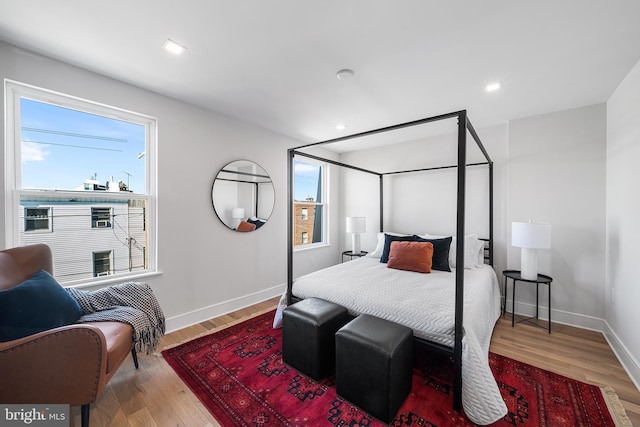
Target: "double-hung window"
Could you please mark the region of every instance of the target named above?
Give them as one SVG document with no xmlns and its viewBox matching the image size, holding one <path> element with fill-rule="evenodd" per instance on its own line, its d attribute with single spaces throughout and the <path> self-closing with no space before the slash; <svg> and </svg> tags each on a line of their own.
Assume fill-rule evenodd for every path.
<svg viewBox="0 0 640 427">
<path fill-rule="evenodd" d="M 328 212 L 326 187 L 328 171 L 328 164 L 322 163 L 294 160 L 294 247 L 299 248 L 316 246 L 327 243 L 327 226 Z"/>
<path fill-rule="evenodd" d="M 11 81 L 5 81 L 6 128 L 5 143 L 5 226 L 6 248 L 44 242 L 53 251 L 54 271 L 57 280 L 66 285 L 89 284 L 106 278 L 118 280 L 156 271 L 156 128 L 156 119 L 148 116 Z"/>
</svg>

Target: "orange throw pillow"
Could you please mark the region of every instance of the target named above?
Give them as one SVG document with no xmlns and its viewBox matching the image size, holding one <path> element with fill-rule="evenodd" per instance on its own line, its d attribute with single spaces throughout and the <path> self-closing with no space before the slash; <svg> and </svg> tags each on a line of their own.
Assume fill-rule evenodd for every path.
<svg viewBox="0 0 640 427">
<path fill-rule="evenodd" d="M 423 273 L 431 273 L 433 250 L 434 252 L 433 244 L 429 242 L 399 241 L 395 241 L 391 243 L 389 257 L 387 265 L 390 268 L 412 271 Z"/>
<path fill-rule="evenodd" d="M 240 232 L 245 232 L 252 231 L 256 229 L 256 225 L 245 221 L 241 221 L 236 230 Z"/>
</svg>

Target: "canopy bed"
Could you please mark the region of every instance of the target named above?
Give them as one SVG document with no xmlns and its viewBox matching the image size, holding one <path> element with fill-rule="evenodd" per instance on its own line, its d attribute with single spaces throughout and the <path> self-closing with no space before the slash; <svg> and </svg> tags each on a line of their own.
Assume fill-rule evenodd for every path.
<svg viewBox="0 0 640 427">
<path fill-rule="evenodd" d="M 286 294 L 286 305 L 308 297 L 322 298 L 344 306 L 354 315 L 366 313 L 412 327 L 416 344 L 450 356 L 453 362 L 453 408 L 459 412 L 463 407 L 468 417 L 477 424 L 490 424 L 506 414 L 506 407 L 488 364 L 488 346 L 495 323 L 500 313 L 500 297 L 497 279 L 493 268 L 493 163 L 467 116 L 466 109 L 441 115 L 293 148 L 288 150 L 288 274 Z M 294 160 L 296 156 L 309 158 L 379 177 L 379 247 L 366 257 L 331 267 L 294 279 L 293 275 L 294 185 Z M 457 268 L 434 269 L 430 275 L 391 269 L 380 259 L 382 247 L 394 238 L 384 235 L 384 178 L 392 175 L 446 169 L 456 169 L 457 188 L 456 227 L 453 239 L 451 258 L 457 259 Z M 314 147 L 457 118 L 457 164 L 387 172 L 378 172 L 317 156 L 301 150 Z M 465 204 L 467 169 L 471 166 L 488 167 L 489 193 L 489 235 L 480 248 L 471 248 L 474 241 L 465 236 Z M 475 141 L 485 161 L 467 164 L 467 133 Z M 437 242 L 444 236 L 421 236 L 406 237 L 410 240 Z M 468 265 L 469 253 L 480 255 Z M 480 266 L 483 258 L 489 265 Z M 446 248 L 448 253 L 451 235 Z"/>
</svg>

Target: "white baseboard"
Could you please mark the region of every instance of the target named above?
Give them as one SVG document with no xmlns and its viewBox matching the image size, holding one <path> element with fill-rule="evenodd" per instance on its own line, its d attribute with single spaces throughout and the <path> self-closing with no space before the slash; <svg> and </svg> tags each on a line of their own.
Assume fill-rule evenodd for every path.
<svg viewBox="0 0 640 427">
<path fill-rule="evenodd" d="M 230 313 L 266 300 L 278 296 L 282 295 L 286 285 L 282 284 L 264 290 L 237 298 L 225 301 L 175 316 L 166 319 L 166 329 L 168 333 L 226 314 Z"/>
<path fill-rule="evenodd" d="M 602 332 L 616 356 L 638 390 L 640 391 L 640 365 L 636 359 L 631 354 L 623 343 L 607 322 L 605 322 L 605 326 L 606 330 Z"/>
<path fill-rule="evenodd" d="M 602 333 L 614 353 L 631 380 L 638 390 L 640 390 L 640 365 L 617 335 L 612 329 L 606 320 L 590 316 L 552 309 L 552 322 L 594 331 Z M 524 303 L 520 303 L 516 301 L 515 308 L 516 315 L 529 316 L 535 316 L 535 305 Z M 539 317 L 544 320 L 548 320 L 548 311 L 547 307 L 539 307 Z M 511 313 L 512 304 L 511 300 L 507 300 L 507 312 Z"/>
<path fill-rule="evenodd" d="M 605 329 L 605 320 L 591 316 L 589 316 L 560 310 L 552 309 L 552 322 L 572 326 L 604 333 Z M 515 309 L 516 315 L 529 316 L 535 316 L 536 306 L 531 304 L 518 302 L 516 300 Z M 548 308 L 540 306 L 539 309 L 539 318 L 543 320 L 548 320 Z M 507 312 L 511 314 L 512 305 L 511 300 L 507 300 Z"/>
</svg>

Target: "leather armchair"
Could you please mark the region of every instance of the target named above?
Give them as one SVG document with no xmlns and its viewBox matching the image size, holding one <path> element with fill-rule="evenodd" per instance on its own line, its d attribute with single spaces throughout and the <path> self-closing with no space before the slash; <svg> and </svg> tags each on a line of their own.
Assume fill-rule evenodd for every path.
<svg viewBox="0 0 640 427">
<path fill-rule="evenodd" d="M 31 404 L 68 404 L 72 406 L 81 405 L 82 427 L 89 427 L 90 404 L 94 402 L 130 352 L 138 369 L 138 364 L 132 336 L 132 328 L 129 324 L 118 322 L 90 322 L 59 327 L 8 342 L 0 342 L 0 403 Z M 53 274 L 52 255 L 49 247 L 43 243 L 0 251 L 0 290 L 9 289 L 23 282 L 42 269 Z"/>
</svg>

